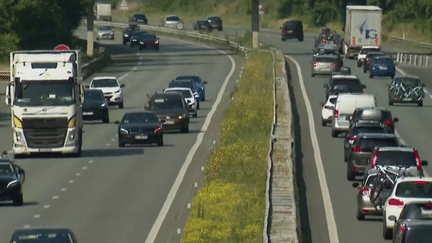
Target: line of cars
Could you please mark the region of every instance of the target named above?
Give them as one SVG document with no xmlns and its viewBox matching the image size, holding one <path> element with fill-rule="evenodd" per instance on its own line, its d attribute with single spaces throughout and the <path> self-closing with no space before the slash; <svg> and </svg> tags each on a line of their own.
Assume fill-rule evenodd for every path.
<svg viewBox="0 0 432 243">
<path fill-rule="evenodd" d="M 344 134 L 344 151 L 343 158 L 347 165 L 346 179 L 350 181 L 358 179 L 362 182 L 355 182 L 351 185 L 356 188 L 357 208 L 356 216 L 358 220 L 365 220 L 366 216 L 383 216 L 383 238 L 388 239 L 393 238 L 393 242 L 428 242 L 432 237 L 432 179 L 423 168 L 428 162 L 420 158 L 420 154 L 417 149 L 403 145 L 395 134 L 395 123 L 399 121 L 398 117 L 393 117 L 389 109 L 384 107 L 378 107 L 374 95 L 364 93 L 365 86 L 356 75 L 346 72 L 332 72 L 328 84 L 323 85 L 326 89 L 326 103 L 322 102 L 322 126 L 327 126 L 327 122 L 332 124 L 332 138 Z M 418 78 L 410 76 L 395 76 L 391 70 L 383 75 L 392 78 L 389 88 L 389 106 L 396 102 L 420 102 L 412 93 L 413 86 L 418 87 L 417 94 L 424 91 L 419 91 L 423 86 Z M 387 58 L 385 54 L 371 55 L 371 53 L 382 53 L 378 48 L 372 48 L 366 52 L 366 48 L 358 54 L 358 67 L 368 65 L 370 71 L 376 66 L 381 65 L 378 59 Z M 398 94 L 395 99 L 396 88 L 400 92 L 411 90 L 411 98 L 404 94 L 405 99 L 397 99 L 402 96 Z M 418 105 L 422 105 L 423 96 L 420 96 L 421 101 Z M 416 216 L 411 216 L 413 211 L 417 212 Z M 373 73 L 373 77 L 381 73 Z M 395 87 L 398 82 L 399 86 Z"/>
</svg>

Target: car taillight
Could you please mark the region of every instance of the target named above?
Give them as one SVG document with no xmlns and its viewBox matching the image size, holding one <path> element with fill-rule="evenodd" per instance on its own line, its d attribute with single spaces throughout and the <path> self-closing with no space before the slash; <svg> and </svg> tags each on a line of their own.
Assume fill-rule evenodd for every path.
<svg viewBox="0 0 432 243">
<path fill-rule="evenodd" d="M 389 119 L 385 121 L 385 125 L 390 127 L 394 127 L 392 126 L 394 125 L 392 119 Z"/>
<path fill-rule="evenodd" d="M 359 167 L 358 166 L 354 166 L 350 169 L 354 172 L 355 172 L 359 170 Z"/>
<path fill-rule="evenodd" d="M 427 185 L 430 183 L 427 181 L 415 181 L 413 182 L 417 185 Z"/>
<path fill-rule="evenodd" d="M 327 40 L 325 39 L 323 39 L 322 43 L 326 44 L 327 42 Z"/>
<path fill-rule="evenodd" d="M 157 127 L 154 131 L 154 134 L 158 133 L 163 131 L 161 127 Z"/>
<path fill-rule="evenodd" d="M 380 150 L 376 149 L 371 159 L 371 167 L 372 169 L 375 168 L 377 161 L 377 159 L 379 151 Z"/>
<path fill-rule="evenodd" d="M 365 196 L 369 196 L 370 194 L 370 189 L 368 187 L 364 187 L 362 190 L 362 195 Z"/>
<path fill-rule="evenodd" d="M 334 117 L 337 118 L 339 117 L 339 111 L 338 110 L 334 110 Z"/>
<path fill-rule="evenodd" d="M 404 202 L 398 199 L 395 199 L 393 198 L 388 201 L 389 205 L 394 206 L 403 206 L 404 204 Z"/>
<path fill-rule="evenodd" d="M 288 31 L 285 29 L 284 30 L 284 34 L 287 34 Z"/>
<path fill-rule="evenodd" d="M 352 134 L 348 136 L 348 142 L 349 144 L 353 144 L 355 140 L 357 137 L 356 135 L 352 135 Z"/>
<path fill-rule="evenodd" d="M 413 150 L 415 158 L 417 167 L 417 171 L 418 170 L 420 171 L 422 166 L 422 162 L 420 157 L 418 153 L 418 150 L 416 149 L 414 149 L 414 152 Z"/>
<path fill-rule="evenodd" d="M 319 64 L 318 62 L 313 62 L 314 68 L 316 68 L 320 65 Z"/>
<path fill-rule="evenodd" d="M 332 63 L 332 66 L 335 67 L 336 67 L 337 64 L 336 63 Z"/>
<path fill-rule="evenodd" d="M 354 152 L 363 152 L 364 150 L 364 148 L 359 146 L 354 146 L 353 149 Z"/>
<path fill-rule="evenodd" d="M 402 223 L 404 224 L 401 224 L 399 230 L 400 230 L 400 234 L 403 235 L 405 233 L 406 227 L 406 223 Z"/>
<path fill-rule="evenodd" d="M 331 106 L 327 105 L 323 107 L 326 109 L 331 109 L 333 107 Z"/>
</svg>

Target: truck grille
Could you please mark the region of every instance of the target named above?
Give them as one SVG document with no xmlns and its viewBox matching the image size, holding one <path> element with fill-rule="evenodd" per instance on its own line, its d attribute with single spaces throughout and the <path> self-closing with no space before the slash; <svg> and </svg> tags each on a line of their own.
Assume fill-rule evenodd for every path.
<svg viewBox="0 0 432 243">
<path fill-rule="evenodd" d="M 67 132 L 68 122 L 67 118 L 23 118 L 23 128 L 25 137 L 29 148 L 56 148 L 63 147 L 65 139 Z"/>
</svg>

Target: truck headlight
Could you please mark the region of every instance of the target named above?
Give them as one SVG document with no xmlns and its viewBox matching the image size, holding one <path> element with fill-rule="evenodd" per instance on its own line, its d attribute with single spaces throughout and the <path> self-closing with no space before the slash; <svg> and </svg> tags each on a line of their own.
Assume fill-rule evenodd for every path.
<svg viewBox="0 0 432 243">
<path fill-rule="evenodd" d="M 16 131 L 15 133 L 15 137 L 17 144 L 19 144 L 24 145 L 25 143 L 25 139 L 23 133 L 20 131 Z"/>
<path fill-rule="evenodd" d="M 66 145 L 71 145 L 75 144 L 77 137 L 76 132 L 77 134 L 77 129 L 73 129 L 68 133 L 65 145 L 68 146 Z"/>
</svg>

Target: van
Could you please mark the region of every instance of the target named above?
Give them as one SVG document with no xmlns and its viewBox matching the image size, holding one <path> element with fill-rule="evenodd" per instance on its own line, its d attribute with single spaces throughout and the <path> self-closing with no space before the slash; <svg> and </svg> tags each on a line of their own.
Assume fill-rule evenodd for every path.
<svg viewBox="0 0 432 243">
<path fill-rule="evenodd" d="M 376 107 L 376 100 L 373 94 L 353 93 L 343 93 L 338 95 L 335 105 L 334 113 L 332 119 L 332 131 L 331 133 L 332 137 L 337 137 L 339 133 L 348 131 L 350 123 L 351 117 L 353 113 L 356 108 L 367 107 Z"/>
<path fill-rule="evenodd" d="M 288 21 L 284 23 L 281 27 L 282 31 L 281 35 L 281 39 L 282 41 L 286 41 L 286 39 L 298 39 L 299 41 L 303 41 L 304 36 L 303 35 L 303 26 L 301 21 L 295 20 L 293 21 Z"/>
</svg>

